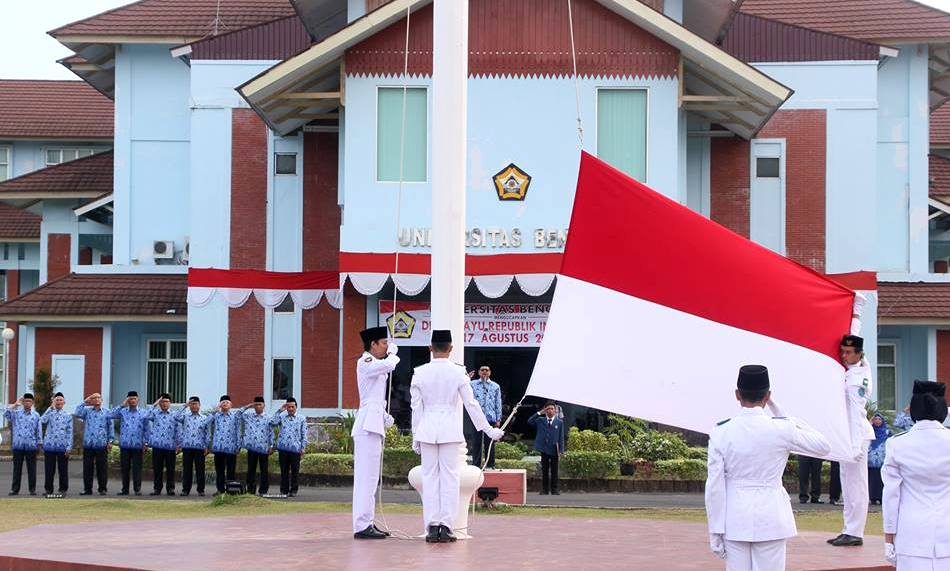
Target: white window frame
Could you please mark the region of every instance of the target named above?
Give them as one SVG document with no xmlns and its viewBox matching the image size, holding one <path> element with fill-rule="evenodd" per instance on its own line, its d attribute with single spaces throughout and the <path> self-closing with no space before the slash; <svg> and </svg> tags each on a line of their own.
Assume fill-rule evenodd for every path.
<svg viewBox="0 0 950 571">
<path fill-rule="evenodd" d="M 144 397 L 147 398 L 149 385 L 148 372 L 148 366 L 150 362 L 164 362 L 166 366 L 165 385 L 164 390 L 159 392 L 169 392 L 168 387 L 168 382 L 169 378 L 168 371 L 170 363 L 186 363 L 185 372 L 185 386 L 184 397 L 187 401 L 188 386 L 187 367 L 187 338 L 181 337 L 149 337 L 144 340 L 143 378 L 144 382 L 145 393 Z M 166 359 L 151 359 L 149 349 L 152 342 L 166 344 Z M 186 359 L 172 359 L 171 356 L 170 344 L 173 342 L 182 342 L 186 344 Z M 171 404 L 184 404 L 184 402 Z"/>
<path fill-rule="evenodd" d="M 781 186 L 780 212 L 781 224 L 780 234 L 781 246 L 779 253 L 783 256 L 787 255 L 787 191 L 786 168 L 787 147 L 785 138 L 755 138 L 750 140 L 750 160 L 749 197 L 750 201 L 749 210 L 749 230 L 751 236 L 754 194 L 753 187 L 757 178 L 757 158 L 779 158 L 780 162 L 779 178 Z M 771 153 L 757 154 L 755 148 L 760 145 L 779 145 L 781 150 L 778 156 Z M 772 177 L 765 177 L 766 180 Z"/>
<path fill-rule="evenodd" d="M 44 163 L 45 167 L 53 166 L 72 161 L 64 161 L 62 158 L 63 152 L 68 151 L 76 151 L 77 155 L 75 160 L 93 155 L 97 153 L 98 149 L 87 147 L 57 147 L 46 147 L 43 149 Z M 48 153 L 51 151 L 60 151 L 60 161 L 56 163 L 50 163 L 48 160 Z M 89 154 L 84 156 L 80 156 L 80 153 L 89 152 Z"/>
<path fill-rule="evenodd" d="M 13 174 L 12 170 L 13 162 L 12 158 L 13 152 L 13 147 L 9 145 L 0 145 L 0 151 L 5 151 L 6 158 L 5 162 L 0 162 L 0 164 L 5 164 L 7 173 L 5 178 L 0 178 L 0 181 L 7 180 L 13 178 Z"/>
<path fill-rule="evenodd" d="M 883 409 L 891 412 L 895 412 L 900 409 L 899 403 L 900 385 L 900 370 L 899 366 L 900 352 L 900 341 L 897 339 L 879 339 L 877 343 L 877 363 L 874 371 L 874 375 L 876 382 L 873 388 L 874 404 L 879 405 L 878 399 L 881 380 L 878 370 L 883 367 L 892 367 L 894 370 L 894 389 L 895 409 Z M 880 361 L 880 347 L 889 346 L 893 348 L 894 359 L 892 364 L 882 364 Z"/>
<path fill-rule="evenodd" d="M 592 145 L 594 149 L 594 156 L 599 157 L 598 143 L 599 139 L 598 127 L 599 123 L 599 92 L 602 90 L 615 90 L 642 91 L 646 92 L 646 117 L 645 130 L 646 134 L 645 145 L 645 162 L 644 179 L 643 184 L 649 185 L 650 177 L 650 151 L 651 129 L 651 100 L 652 94 L 650 86 L 624 85 L 613 86 L 607 85 L 595 86 L 594 101 L 595 111 L 593 125 L 593 138 Z"/>
<path fill-rule="evenodd" d="M 372 158 L 373 162 L 374 180 L 375 184 L 392 185 L 399 185 L 401 181 L 385 181 L 379 179 L 378 166 L 378 154 L 379 150 L 378 133 L 378 114 L 379 92 L 383 89 L 400 89 L 404 87 L 408 90 L 415 89 L 424 89 L 426 93 L 426 149 L 425 153 L 426 167 L 425 179 L 421 181 L 402 181 L 403 185 L 414 184 L 429 184 L 431 177 L 431 164 L 432 116 L 431 85 L 422 84 L 400 85 L 377 84 L 373 110 L 374 126 L 372 146 L 373 150 Z"/>
</svg>

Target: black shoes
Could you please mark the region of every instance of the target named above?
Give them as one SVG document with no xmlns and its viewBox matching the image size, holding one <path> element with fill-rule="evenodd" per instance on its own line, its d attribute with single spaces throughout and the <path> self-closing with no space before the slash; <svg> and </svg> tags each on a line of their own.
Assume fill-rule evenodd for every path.
<svg viewBox="0 0 950 571">
<path fill-rule="evenodd" d="M 450 528 L 444 525 L 439 526 L 439 543 L 450 543 L 458 541 L 456 536 L 455 536 Z"/>
<path fill-rule="evenodd" d="M 198 496 L 203 497 L 205 496 L 205 493 L 203 491 L 199 491 L 198 493 L 197 491 Z"/>
<path fill-rule="evenodd" d="M 371 525 L 377 532 L 381 533 L 387 537 L 389 537 L 392 535 L 387 531 L 385 531 L 378 528 L 375 524 L 375 523 Z"/>
<path fill-rule="evenodd" d="M 812 498 L 810 501 L 811 504 L 824 504 L 824 502 L 819 498 Z"/>
<path fill-rule="evenodd" d="M 375 526 L 371 525 L 365 529 L 359 532 L 354 533 L 354 539 L 384 539 L 388 536 L 375 528 Z"/>
<path fill-rule="evenodd" d="M 555 490 L 551 492 L 551 495 L 560 495 L 560 492 L 556 490 Z"/>
<path fill-rule="evenodd" d="M 440 534 L 440 526 L 436 525 L 430 525 L 425 539 L 426 543 L 438 543 Z"/>
<path fill-rule="evenodd" d="M 840 499 L 834 498 L 836 499 L 830 499 L 829 501 L 829 505 L 837 506 L 842 505 L 842 503 Z"/>
<path fill-rule="evenodd" d="M 129 492 L 127 491 L 121 491 L 116 494 L 119 496 L 129 496 Z"/>
<path fill-rule="evenodd" d="M 100 496 L 104 496 L 107 495 L 107 490 L 103 489 L 98 491 Z"/>
<path fill-rule="evenodd" d="M 80 495 L 83 496 L 87 496 L 92 495 L 92 491 L 85 491 L 80 492 Z"/>
<path fill-rule="evenodd" d="M 175 496 L 175 491 L 173 490 L 167 490 L 166 495 L 169 496 Z"/>
<path fill-rule="evenodd" d="M 549 495 L 549 492 L 545 490 L 542 490 L 540 493 L 540 495 Z"/>
<path fill-rule="evenodd" d="M 134 491 L 134 495 L 136 496 L 140 496 L 142 495 L 141 491 Z"/>
<path fill-rule="evenodd" d="M 148 495 L 153 496 L 157 496 L 161 495 L 162 492 L 160 490 L 157 490 L 153 491 Z"/>
<path fill-rule="evenodd" d="M 186 491 L 181 491 L 183 492 L 180 492 L 179 496 L 184 497 L 185 497 L 189 496 L 190 492 Z"/>
<path fill-rule="evenodd" d="M 862 538 L 849 535 L 845 534 L 842 534 L 832 540 L 828 540 L 828 543 L 833 546 L 859 546 L 863 545 L 863 540 Z"/>
</svg>

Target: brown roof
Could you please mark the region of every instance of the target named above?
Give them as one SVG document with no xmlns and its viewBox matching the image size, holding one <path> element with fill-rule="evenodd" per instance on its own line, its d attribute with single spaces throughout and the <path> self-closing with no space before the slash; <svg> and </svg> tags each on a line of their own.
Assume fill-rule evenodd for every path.
<svg viewBox="0 0 950 571">
<path fill-rule="evenodd" d="M 4 198 L 29 194 L 31 198 L 51 197 L 58 194 L 81 197 L 95 197 L 111 192 L 113 188 L 113 151 L 110 150 L 32 172 L 0 182 L 0 198 Z"/>
<path fill-rule="evenodd" d="M 950 203 L 950 158 L 940 156 L 931 154 L 929 157 L 929 193 L 930 197 L 938 199 L 944 202 Z"/>
<path fill-rule="evenodd" d="M 0 139 L 7 138 L 94 139 L 113 139 L 114 103 L 84 82 L 64 80 L 0 80 L 0 135 Z"/>
<path fill-rule="evenodd" d="M 213 31 L 213 22 L 217 14 L 219 18 L 218 33 L 226 32 L 295 14 L 289 0 L 140 0 L 63 26 L 48 33 L 54 37 L 73 36 L 172 36 L 195 39 L 211 35 Z"/>
<path fill-rule="evenodd" d="M 10 205 L 0 203 L 0 241 L 24 240 L 29 239 L 40 239 L 40 225 L 42 217 L 32 213 Z"/>
<path fill-rule="evenodd" d="M 950 38 L 950 14 L 911 0 L 744 0 L 739 9 L 743 12 L 808 28 L 869 41 L 926 40 L 941 38 Z"/>
<path fill-rule="evenodd" d="M 950 147 L 950 103 L 946 103 L 931 112 L 930 117 L 930 145 L 933 147 Z"/>
<path fill-rule="evenodd" d="M 191 44 L 191 59 L 196 60 L 285 60 L 312 45 L 310 35 L 299 18 L 293 16 L 203 39 Z"/>
<path fill-rule="evenodd" d="M 811 61 L 857 60 L 875 60 L 879 58 L 880 46 L 851 38 L 805 28 L 748 14 L 739 13 L 735 16 L 722 45 L 723 50 L 746 62 L 788 62 Z"/>
<path fill-rule="evenodd" d="M 903 283 L 878 282 L 878 321 L 885 323 L 889 320 L 912 319 L 917 320 L 926 319 L 939 320 L 950 319 L 950 282 L 944 283 Z"/>
<path fill-rule="evenodd" d="M 29 321 L 48 320 L 66 317 L 107 318 L 151 318 L 160 317 L 172 320 L 187 316 L 187 274 L 68 274 L 0 305 L 0 319 Z"/>
</svg>

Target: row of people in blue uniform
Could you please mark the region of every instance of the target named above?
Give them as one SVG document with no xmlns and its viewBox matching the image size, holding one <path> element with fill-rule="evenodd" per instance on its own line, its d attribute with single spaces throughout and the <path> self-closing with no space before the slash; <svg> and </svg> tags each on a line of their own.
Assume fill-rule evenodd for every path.
<svg viewBox="0 0 950 571">
<path fill-rule="evenodd" d="M 29 494 L 36 495 L 36 458 L 41 449 L 44 455 L 46 494 L 53 494 L 55 475 L 59 474 L 57 492 L 61 494 L 68 491 L 68 458 L 73 444 L 73 416 L 83 422 L 83 495 L 92 495 L 95 472 L 98 494 L 107 493 L 107 454 L 116 442 L 116 421 L 118 421 L 122 488 L 118 495 L 141 494 L 141 476 L 143 452 L 152 448 L 153 494 L 175 495 L 175 468 L 178 454 L 182 455 L 182 496 L 189 496 L 194 481 L 198 495 L 204 495 L 206 454 L 214 454 L 217 493 L 224 493 L 227 481 L 234 480 L 238 453 L 243 447 L 248 453 L 247 487 L 250 493 L 267 494 L 269 487 L 269 456 L 277 451 L 281 473 L 281 493 L 293 496 L 297 494 L 300 459 L 308 443 L 306 417 L 297 414 L 297 402 L 292 396 L 273 414 L 266 413 L 264 398 L 257 396 L 252 403 L 235 410 L 228 395 L 223 395 L 212 413 L 202 413 L 200 398 L 192 396 L 185 407 L 173 411 L 169 394 L 163 394 L 149 407 L 140 407 L 138 393 L 131 390 L 121 405 L 110 409 L 102 407 L 102 397 L 98 393 L 89 396 L 70 413 L 62 393 L 56 393 L 50 408 L 40 415 L 33 408 L 33 394 L 26 393 L 3 412 L 12 427 L 13 475 L 10 495 L 19 495 L 23 468 L 26 467 Z"/>
</svg>

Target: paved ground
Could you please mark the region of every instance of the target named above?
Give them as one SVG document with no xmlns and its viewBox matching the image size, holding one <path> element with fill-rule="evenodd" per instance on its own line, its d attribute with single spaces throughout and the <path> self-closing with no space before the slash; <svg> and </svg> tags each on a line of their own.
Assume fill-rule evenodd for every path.
<svg viewBox="0 0 950 571">
<path fill-rule="evenodd" d="M 554 565 L 565 570 L 621 565 L 625 568 L 676 571 L 721 569 L 725 566 L 708 552 L 705 524 L 627 519 L 578 520 L 565 518 L 477 516 L 470 522 L 473 539 L 453 544 L 430 545 L 418 540 L 354 541 L 346 531 L 350 522 L 348 513 L 291 515 L 150 521 L 120 527 L 108 522 L 77 525 L 46 525 L 0 534 L 0 568 L 58 570 L 132 569 L 139 570 L 233 570 L 237 561 L 242 569 L 266 568 L 272 571 L 311 570 L 316 562 L 321 569 L 385 569 L 394 571 L 425 568 L 449 571 L 471 569 L 484 565 L 487 552 L 496 565 L 512 569 L 536 569 Z M 827 534 L 804 533 L 789 542 L 787 570 L 867 569 L 882 564 L 882 538 L 871 537 L 863 548 L 832 548 L 824 543 Z M 419 516 L 390 516 L 391 526 L 413 531 L 420 526 Z"/>
<path fill-rule="evenodd" d="M 703 494 L 649 493 L 565 493 L 558 496 L 543 496 L 537 493 L 528 493 L 528 505 L 625 508 L 703 508 Z M 315 501 L 350 502 L 353 490 L 348 487 L 303 487 L 297 497 L 285 501 Z M 384 489 L 383 500 L 388 503 L 421 503 L 418 495 L 414 490 L 394 489 Z M 81 461 L 73 460 L 70 464 L 70 479 L 69 498 L 82 499 Z M 0 462 L 0 497 L 8 491 L 12 475 L 12 462 Z M 797 510 L 841 511 L 841 507 L 808 504 L 802 505 L 795 502 L 792 506 Z M 151 497 L 147 495 L 152 489 L 151 481 L 143 481 L 142 491 L 144 495 L 137 499 L 152 501 L 163 500 L 167 496 Z M 109 478 L 109 497 L 114 497 L 121 487 L 118 478 Z M 43 494 L 43 477 L 42 462 L 38 462 L 37 492 Z M 272 474 L 270 491 L 277 494 L 279 474 Z M 28 497 L 24 473 L 20 497 Z M 208 497 L 214 492 L 214 486 L 206 486 Z M 208 499 L 199 498 L 193 489 L 190 499 Z M 871 506 L 870 511 L 880 511 L 880 506 Z M 100 498 L 97 494 L 89 498 Z"/>
</svg>

